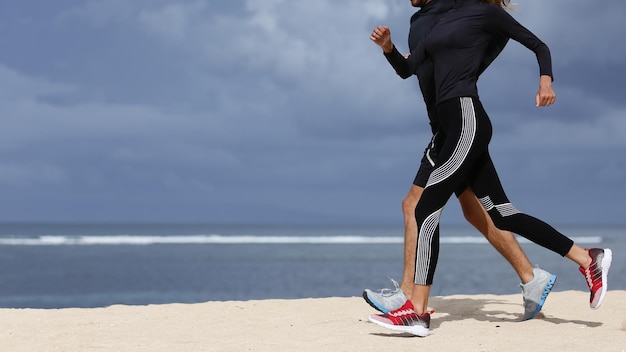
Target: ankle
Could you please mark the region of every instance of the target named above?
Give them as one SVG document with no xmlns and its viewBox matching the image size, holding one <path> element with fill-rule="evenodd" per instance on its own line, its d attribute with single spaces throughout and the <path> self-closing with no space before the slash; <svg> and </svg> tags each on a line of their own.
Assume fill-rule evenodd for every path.
<svg viewBox="0 0 626 352">
<path fill-rule="evenodd" d="M 589 251 L 588 249 L 584 249 L 584 255 L 582 259 L 581 266 L 583 269 L 587 269 L 592 263 L 592 259 L 590 255 L 589 256 Z"/>
<path fill-rule="evenodd" d="M 532 269 L 532 267 L 530 271 L 523 272 L 519 274 L 522 284 L 526 284 L 530 282 L 534 279 L 534 273 Z"/>
<path fill-rule="evenodd" d="M 401 285 L 400 288 L 405 296 L 408 298 L 411 297 L 412 293 L 412 285 Z"/>
<path fill-rule="evenodd" d="M 581 248 L 575 245 L 571 250 L 570 250 L 566 256 L 569 259 L 577 263 L 581 268 L 586 269 L 590 266 L 592 262 L 592 258 L 589 254 L 589 249 Z"/>
</svg>

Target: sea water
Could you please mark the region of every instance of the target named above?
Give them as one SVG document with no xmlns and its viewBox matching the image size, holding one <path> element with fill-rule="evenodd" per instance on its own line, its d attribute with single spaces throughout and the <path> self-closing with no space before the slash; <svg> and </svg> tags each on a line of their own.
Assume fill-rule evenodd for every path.
<svg viewBox="0 0 626 352">
<path fill-rule="evenodd" d="M 0 224 L 0 307 L 33 308 L 99 307 L 117 304 L 138 305 L 172 303 L 194 303 L 210 301 L 360 296 L 364 288 L 393 287 L 388 278 L 401 279 L 403 255 L 403 229 L 397 226 L 310 226 L 155 224 Z M 519 279 L 510 265 L 472 227 L 460 225 L 442 225 L 440 255 L 432 295 L 471 294 L 505 294 L 520 293 Z M 626 289 L 626 262 L 623 255 L 626 249 L 626 226 L 556 226 L 582 246 L 611 248 L 614 254 L 609 279 L 609 289 Z M 519 237 L 522 247 L 531 261 L 558 276 L 554 290 L 587 290 L 585 282 L 574 263 Z"/>
</svg>

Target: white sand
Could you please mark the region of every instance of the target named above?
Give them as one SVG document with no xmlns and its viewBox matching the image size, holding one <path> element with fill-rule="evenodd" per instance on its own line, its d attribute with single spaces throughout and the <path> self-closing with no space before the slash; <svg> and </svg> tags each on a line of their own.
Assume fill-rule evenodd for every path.
<svg viewBox="0 0 626 352">
<path fill-rule="evenodd" d="M 442 351 L 626 351 L 626 291 L 609 291 L 602 307 L 596 311 L 588 308 L 588 293 L 575 291 L 552 292 L 542 312 L 533 321 L 519 322 L 522 312 L 521 295 L 460 295 L 430 298 L 430 306 L 437 311 L 432 317 L 430 337 L 420 338 L 390 331 L 368 322 L 366 316 L 376 312 L 359 297 L 285 300 L 241 301 L 139 306 L 114 306 L 103 308 L 46 310 L 40 309 L 0 309 L 0 351 L 169 351 Z"/>
</svg>

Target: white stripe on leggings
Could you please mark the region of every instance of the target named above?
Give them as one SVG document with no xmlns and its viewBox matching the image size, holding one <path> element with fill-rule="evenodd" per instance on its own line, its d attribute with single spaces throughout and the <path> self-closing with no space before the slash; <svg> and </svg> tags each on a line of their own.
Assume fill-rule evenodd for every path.
<svg viewBox="0 0 626 352">
<path fill-rule="evenodd" d="M 414 284 L 426 285 L 429 268 L 432 255 L 432 239 L 438 226 L 441 213 L 443 209 L 443 207 L 427 217 L 419 230 L 418 238 L 418 242 L 416 254 L 416 262 Z"/>
<path fill-rule="evenodd" d="M 476 118 L 472 98 L 466 97 L 460 97 L 462 120 L 461 135 L 452 155 L 439 167 L 432 172 L 427 183 L 426 188 L 443 181 L 457 171 L 466 158 L 473 143 L 476 132 Z"/>
</svg>

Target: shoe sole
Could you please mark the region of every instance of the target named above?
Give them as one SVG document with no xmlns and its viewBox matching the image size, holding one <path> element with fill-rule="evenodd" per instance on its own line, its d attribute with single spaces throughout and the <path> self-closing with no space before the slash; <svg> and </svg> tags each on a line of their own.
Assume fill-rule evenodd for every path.
<svg viewBox="0 0 626 352">
<path fill-rule="evenodd" d="M 417 336 L 421 337 L 425 337 L 429 335 L 429 329 L 422 326 L 417 325 L 413 326 L 408 326 L 388 324 L 369 318 L 368 319 L 369 321 L 377 325 L 391 330 L 403 332 L 411 334 Z"/>
<path fill-rule="evenodd" d="M 591 309 L 598 309 L 602 304 L 608 289 L 608 272 L 610 268 L 612 260 L 612 251 L 609 249 L 604 249 L 604 255 L 601 263 L 602 269 L 602 286 L 600 295 L 600 299 L 595 307 L 591 306 Z"/>
<path fill-rule="evenodd" d="M 368 296 L 366 290 L 365 292 L 364 290 L 362 295 L 365 301 L 373 308 L 384 314 L 388 313 L 390 311 L 381 306 L 376 302 L 370 299 Z"/>
<path fill-rule="evenodd" d="M 534 318 L 539 312 L 542 308 L 545 303 L 545 302 L 555 283 L 557 278 L 556 275 L 551 275 L 551 276 L 545 287 L 541 297 L 538 303 L 537 307 L 530 317 L 524 320 L 530 320 Z"/>
</svg>

